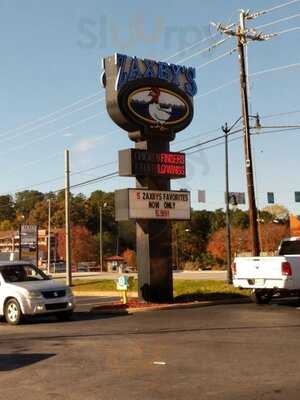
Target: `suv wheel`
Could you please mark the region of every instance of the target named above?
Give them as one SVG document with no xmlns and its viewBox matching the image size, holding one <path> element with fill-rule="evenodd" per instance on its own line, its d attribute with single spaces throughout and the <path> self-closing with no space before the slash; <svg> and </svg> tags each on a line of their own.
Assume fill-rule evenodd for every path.
<svg viewBox="0 0 300 400">
<path fill-rule="evenodd" d="M 12 325 L 17 325 L 21 322 L 22 316 L 22 312 L 19 304 L 17 300 L 15 299 L 11 299 L 7 301 L 5 305 L 5 309 L 4 314 L 5 312 L 5 318 L 7 322 L 8 323 Z"/>
</svg>

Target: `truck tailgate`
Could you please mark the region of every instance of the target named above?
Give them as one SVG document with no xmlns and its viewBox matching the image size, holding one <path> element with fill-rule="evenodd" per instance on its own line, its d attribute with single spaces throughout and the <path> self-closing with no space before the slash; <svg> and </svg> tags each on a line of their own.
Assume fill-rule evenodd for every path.
<svg viewBox="0 0 300 400">
<path fill-rule="evenodd" d="M 241 279 L 257 279 L 261 278 L 268 279 L 282 279 L 282 275 L 281 268 L 282 262 L 286 261 L 286 259 L 283 255 L 278 257 L 240 257 L 236 258 L 235 262 L 236 266 L 236 278 Z"/>
</svg>

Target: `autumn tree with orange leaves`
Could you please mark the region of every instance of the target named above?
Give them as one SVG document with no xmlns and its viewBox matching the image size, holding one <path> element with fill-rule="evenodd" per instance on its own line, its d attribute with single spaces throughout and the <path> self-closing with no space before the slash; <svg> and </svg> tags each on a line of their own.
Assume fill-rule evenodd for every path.
<svg viewBox="0 0 300 400">
<path fill-rule="evenodd" d="M 259 232 L 261 247 L 261 251 L 265 253 L 274 253 L 277 249 L 281 240 L 289 235 L 289 230 L 286 224 L 265 223 L 267 224 L 259 224 Z M 249 229 L 242 229 L 234 226 L 231 230 L 232 256 L 240 253 L 251 252 L 251 241 Z M 215 232 L 210 238 L 207 249 L 209 253 L 222 263 L 226 261 L 226 231 L 224 227 Z"/>
</svg>

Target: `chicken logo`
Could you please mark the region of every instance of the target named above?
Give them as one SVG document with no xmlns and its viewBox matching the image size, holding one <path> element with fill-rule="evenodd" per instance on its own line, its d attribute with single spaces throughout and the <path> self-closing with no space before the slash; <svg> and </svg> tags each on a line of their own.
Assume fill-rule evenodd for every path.
<svg viewBox="0 0 300 400">
<path fill-rule="evenodd" d="M 183 97 L 176 93 L 167 89 L 156 86 L 152 86 L 150 87 L 143 87 L 134 91 L 134 92 L 129 95 L 128 100 L 128 106 L 129 110 L 134 117 L 140 121 L 142 121 L 148 125 L 153 129 L 166 130 L 168 126 L 176 125 L 182 121 L 186 120 L 190 114 L 190 109 L 187 103 Z"/>
<path fill-rule="evenodd" d="M 170 117 L 172 113 L 172 106 L 170 105 L 166 106 L 160 104 L 160 96 L 161 92 L 160 88 L 155 87 L 150 89 L 149 95 L 151 98 L 151 100 L 149 104 L 149 113 L 152 118 L 159 124 L 164 124 Z"/>
</svg>

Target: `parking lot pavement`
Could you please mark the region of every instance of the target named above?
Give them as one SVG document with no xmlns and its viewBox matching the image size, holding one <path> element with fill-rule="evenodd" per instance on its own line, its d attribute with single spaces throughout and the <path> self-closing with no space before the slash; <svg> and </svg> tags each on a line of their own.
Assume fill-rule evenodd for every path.
<svg viewBox="0 0 300 400">
<path fill-rule="evenodd" d="M 54 318 L 41 318 L 16 327 L 0 323 L 0 388 L 0 400 L 51 400 L 83 400 L 123 400 L 216 399 L 228 400 L 237 399 L 290 400 L 299 399 L 300 381 L 299 375 L 300 363 L 300 311 L 296 302 L 283 302 L 266 306 L 252 304 L 217 306 L 195 309 L 161 311 L 119 315 L 93 315 L 84 311 L 77 312 L 71 322 L 57 323 Z"/>
</svg>

